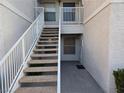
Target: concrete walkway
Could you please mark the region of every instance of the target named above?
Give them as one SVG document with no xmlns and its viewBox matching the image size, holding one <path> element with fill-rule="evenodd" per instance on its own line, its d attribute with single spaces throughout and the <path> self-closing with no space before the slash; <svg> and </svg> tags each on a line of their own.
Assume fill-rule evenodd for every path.
<svg viewBox="0 0 124 93">
<path fill-rule="evenodd" d="M 96 82 L 86 70 L 82 69 L 77 69 L 76 65 L 80 63 L 78 62 L 62 62 L 62 83 L 61 81 L 62 85 L 61 84 L 62 91 L 61 89 L 62 93 L 104 93 L 101 88 L 100 88 Z"/>
</svg>

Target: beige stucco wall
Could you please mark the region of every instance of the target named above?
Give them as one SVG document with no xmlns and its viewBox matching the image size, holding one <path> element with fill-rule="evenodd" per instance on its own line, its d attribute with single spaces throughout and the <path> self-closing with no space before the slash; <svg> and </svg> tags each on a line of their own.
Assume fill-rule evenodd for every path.
<svg viewBox="0 0 124 93">
<path fill-rule="evenodd" d="M 33 17 L 34 13 L 34 7 L 36 0 L 6 0 L 9 2 L 15 7 L 26 15 L 32 19 L 34 19 L 34 15 Z"/>
<path fill-rule="evenodd" d="M 6 3 L 2 3 L 3 0 L 1 0 L 0 3 L 0 21 L 1 19 L 0 24 L 0 59 L 5 55 L 16 42 L 20 37 L 26 30 L 30 25 L 31 23 L 34 19 L 34 1 L 32 0 L 25 0 L 27 1 L 23 0 L 4 0 L 5 2 Z"/>
<path fill-rule="evenodd" d="M 84 61 L 83 63 L 86 68 L 89 72 L 94 78 L 106 93 L 108 90 L 109 71 L 109 65 L 108 58 L 109 52 L 108 54 L 109 42 L 109 34 L 110 12 L 110 6 L 109 6 L 104 9 L 104 10 L 99 13 L 87 23 L 85 25 L 84 38 L 83 37 L 84 41 L 84 55 L 83 53 L 84 57 Z"/>
<path fill-rule="evenodd" d="M 86 4 L 84 8 L 85 13 L 85 17 L 84 20 L 85 20 L 95 12 L 96 13 L 93 17 L 89 17 L 92 19 L 87 20 L 89 21 L 85 23 L 84 42 L 84 59 L 83 63 L 86 68 L 91 74 L 98 83 L 103 89 L 105 92 L 106 93 L 116 93 L 115 80 L 114 82 L 113 70 L 117 70 L 119 68 L 124 68 L 124 56 L 123 58 L 124 52 L 124 1 L 122 0 L 111 0 L 111 3 L 109 3 L 103 2 L 100 7 L 104 4 L 105 7 L 103 7 L 102 6 L 101 11 L 95 11 L 100 9 L 99 7 L 95 9 L 95 7 L 93 8 L 90 7 L 96 6 L 95 3 L 98 0 L 94 0 L 92 4 L 88 6 L 85 1 L 85 5 Z M 101 0 L 101 2 L 104 1 L 102 0 Z"/>
<path fill-rule="evenodd" d="M 113 70 L 117 70 L 119 68 L 124 68 L 124 3 L 120 2 L 121 3 L 112 3 L 111 23 L 110 39 L 110 60 L 111 66 L 110 81 L 110 93 L 115 93 L 115 86 L 113 74 Z M 123 0 L 122 1 L 124 2 Z"/>
<path fill-rule="evenodd" d="M 83 11 L 85 11 L 84 18 L 86 19 L 98 8 L 106 1 L 109 1 L 107 0 L 83 0 L 85 10 Z"/>
</svg>

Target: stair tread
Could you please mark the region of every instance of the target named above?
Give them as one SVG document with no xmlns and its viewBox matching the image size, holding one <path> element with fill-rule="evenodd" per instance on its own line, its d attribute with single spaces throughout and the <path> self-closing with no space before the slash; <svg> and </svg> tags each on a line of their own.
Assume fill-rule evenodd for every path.
<svg viewBox="0 0 124 93">
<path fill-rule="evenodd" d="M 40 39 L 55 39 L 59 37 L 57 37 L 40 37 Z"/>
<path fill-rule="evenodd" d="M 41 44 L 43 45 L 40 44 L 35 45 L 40 47 L 41 46 L 58 46 L 58 44 Z"/>
<path fill-rule="evenodd" d="M 23 76 L 19 81 L 19 83 L 43 83 L 52 82 L 56 82 L 57 80 L 57 75 L 43 75 L 41 76 Z"/>
<path fill-rule="evenodd" d="M 32 60 L 27 62 L 29 63 L 27 64 L 49 64 L 53 63 L 53 64 L 57 63 L 57 60 Z"/>
<path fill-rule="evenodd" d="M 17 93 L 56 93 L 57 92 L 57 88 L 55 86 L 51 86 L 49 87 L 25 87 L 19 88 L 14 92 Z"/>
<path fill-rule="evenodd" d="M 24 72 L 57 72 L 57 66 L 52 66 L 54 67 L 29 67 L 25 69 L 24 68 Z"/>
<path fill-rule="evenodd" d="M 44 34 L 44 33 L 40 36 L 45 35 L 49 35 L 47 36 L 55 35 L 59 35 L 55 33 L 48 34 Z"/>
<path fill-rule="evenodd" d="M 47 40 L 49 41 L 44 40 L 40 41 L 42 40 L 38 41 L 39 43 L 46 42 L 47 43 L 48 42 L 49 43 L 54 42 L 58 42 L 58 40 L 53 40 L 55 41 L 51 40 Z"/>
<path fill-rule="evenodd" d="M 54 33 L 58 33 L 58 31 L 43 31 L 42 34 L 46 33 L 47 34 Z"/>
<path fill-rule="evenodd" d="M 58 54 L 32 54 L 31 57 L 47 57 L 58 56 Z"/>
<path fill-rule="evenodd" d="M 35 49 L 32 51 L 57 51 L 59 49 L 56 48 L 52 48 L 54 49 Z"/>
</svg>

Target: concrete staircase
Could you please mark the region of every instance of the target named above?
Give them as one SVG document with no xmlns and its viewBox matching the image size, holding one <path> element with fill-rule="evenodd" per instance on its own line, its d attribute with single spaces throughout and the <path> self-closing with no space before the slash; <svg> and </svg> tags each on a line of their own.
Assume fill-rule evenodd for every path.
<svg viewBox="0 0 124 93">
<path fill-rule="evenodd" d="M 27 63 L 28 65 L 28 67 L 23 70 L 24 74 L 24 75 L 19 81 L 20 87 L 14 92 L 17 93 L 57 93 L 57 68 L 58 50 L 58 28 L 44 28 L 44 29 L 41 36 L 40 35 L 39 41 L 38 41 L 36 46 L 33 51 L 33 54 L 31 56 L 31 60 Z"/>
</svg>

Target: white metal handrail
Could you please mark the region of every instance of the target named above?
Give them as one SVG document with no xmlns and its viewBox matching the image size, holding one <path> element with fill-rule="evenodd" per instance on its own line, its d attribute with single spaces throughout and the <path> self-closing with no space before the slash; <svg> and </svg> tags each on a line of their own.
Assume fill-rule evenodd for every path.
<svg viewBox="0 0 124 93">
<path fill-rule="evenodd" d="M 61 9 L 60 7 L 59 16 L 59 33 L 58 46 L 58 78 L 57 81 L 58 79 L 57 86 L 57 93 L 61 93 Z"/>
<path fill-rule="evenodd" d="M 83 23 L 83 7 L 61 7 L 61 16 L 62 14 L 61 19 L 62 19 L 61 22 L 65 24 L 68 23 L 74 23 L 79 24 Z"/>
<path fill-rule="evenodd" d="M 42 7 L 42 12 L 40 14 L 37 18 L 25 32 L 12 48 L 10 50 L 3 58 L 0 62 L 0 81 L 1 93 L 10 93 L 10 92 L 14 85 L 18 76 L 20 73 L 22 69 L 22 68 L 27 61 L 27 58 L 32 50 L 33 47 L 40 35 L 44 24 L 44 10 Z"/>
</svg>

